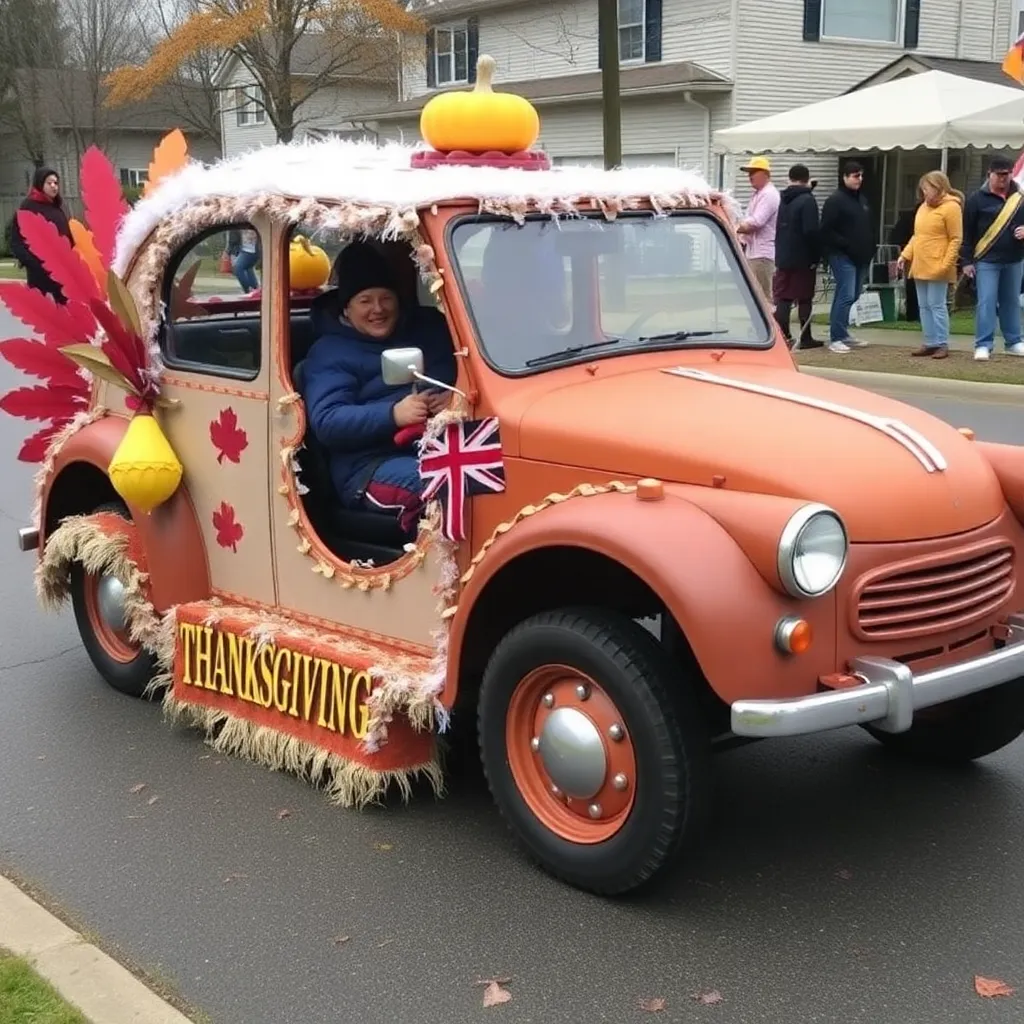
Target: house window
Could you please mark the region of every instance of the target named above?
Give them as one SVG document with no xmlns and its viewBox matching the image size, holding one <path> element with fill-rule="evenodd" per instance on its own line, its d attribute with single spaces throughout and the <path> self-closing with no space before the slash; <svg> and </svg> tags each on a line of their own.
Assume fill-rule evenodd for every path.
<svg viewBox="0 0 1024 1024">
<path fill-rule="evenodd" d="M 646 0 L 618 0 L 619 57 L 621 62 L 642 61 L 645 57 Z"/>
<path fill-rule="evenodd" d="M 891 43 L 903 42 L 902 31 L 906 0 L 821 0 L 821 19 L 820 34 L 821 38 L 873 41 Z"/>
<path fill-rule="evenodd" d="M 134 188 L 138 188 L 145 184 L 148 179 L 148 171 L 145 169 L 120 168 L 120 182 L 123 187 Z"/>
<path fill-rule="evenodd" d="M 261 87 L 254 85 L 246 87 L 242 87 L 234 89 L 234 102 L 236 113 L 236 124 L 240 127 L 265 124 L 266 120 L 265 98 Z"/>
<path fill-rule="evenodd" d="M 1012 12 L 1011 39 L 1011 46 L 1018 41 L 1024 33 L 1024 0 L 1014 0 Z"/>
<path fill-rule="evenodd" d="M 469 82 L 469 36 L 467 23 L 437 28 L 433 32 L 435 81 L 438 86 L 449 84 Z"/>
</svg>

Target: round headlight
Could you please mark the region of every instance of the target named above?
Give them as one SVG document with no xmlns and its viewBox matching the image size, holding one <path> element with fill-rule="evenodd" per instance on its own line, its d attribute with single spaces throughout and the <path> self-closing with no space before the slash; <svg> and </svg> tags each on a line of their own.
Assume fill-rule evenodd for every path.
<svg viewBox="0 0 1024 1024">
<path fill-rule="evenodd" d="M 781 535 L 778 551 L 778 569 L 780 580 L 788 593 L 799 598 L 818 597 L 828 593 L 837 583 L 845 567 L 848 551 L 848 540 L 845 528 L 837 513 L 824 505 L 808 504 L 799 509 L 788 521 Z"/>
</svg>

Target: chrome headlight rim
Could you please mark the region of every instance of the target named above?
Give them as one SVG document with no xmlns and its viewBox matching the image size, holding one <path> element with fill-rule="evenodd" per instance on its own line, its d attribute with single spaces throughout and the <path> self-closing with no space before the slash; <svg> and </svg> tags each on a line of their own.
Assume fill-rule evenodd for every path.
<svg viewBox="0 0 1024 1024">
<path fill-rule="evenodd" d="M 783 529 L 778 546 L 777 571 L 783 587 L 789 595 L 796 598 L 807 599 L 823 597 L 834 589 L 844 574 L 849 555 L 849 537 L 843 520 L 835 509 L 821 503 L 809 503 L 802 506 L 793 513 Z M 800 540 L 807 527 L 817 518 L 825 515 L 834 520 L 841 530 L 844 541 L 844 553 L 830 586 L 814 593 L 801 586 L 796 575 L 795 562 Z"/>
</svg>

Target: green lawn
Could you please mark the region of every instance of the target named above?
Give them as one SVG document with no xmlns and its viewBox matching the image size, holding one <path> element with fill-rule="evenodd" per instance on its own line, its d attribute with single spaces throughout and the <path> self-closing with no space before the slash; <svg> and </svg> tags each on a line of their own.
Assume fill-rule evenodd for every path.
<svg viewBox="0 0 1024 1024">
<path fill-rule="evenodd" d="M 0 1024 L 88 1024 L 87 1018 L 60 997 L 55 990 L 32 969 L 28 962 L 0 950 Z"/>
<path fill-rule="evenodd" d="M 20 267 L 12 260 L 6 259 L 0 259 L 0 280 L 24 280 L 24 274 Z"/>
<path fill-rule="evenodd" d="M 950 317 L 950 334 L 955 335 L 973 336 L 975 332 L 975 319 L 973 310 L 965 310 L 952 313 Z M 892 322 L 883 321 L 863 325 L 873 330 L 878 329 L 904 331 L 921 331 L 921 323 L 902 320 Z M 816 314 L 811 320 L 816 324 L 828 325 L 829 321 L 828 314 Z"/>
</svg>

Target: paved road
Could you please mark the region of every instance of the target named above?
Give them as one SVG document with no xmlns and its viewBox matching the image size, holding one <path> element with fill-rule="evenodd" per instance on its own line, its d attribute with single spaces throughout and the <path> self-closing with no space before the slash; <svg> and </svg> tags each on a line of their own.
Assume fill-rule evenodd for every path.
<svg viewBox="0 0 1024 1024">
<path fill-rule="evenodd" d="M 36 610 L 31 591 L 32 557 L 15 553 L 14 534 L 28 503 L 30 470 L 11 461 L 23 426 L 0 415 L 0 739 L 0 861 L 33 880 L 92 931 L 169 979 L 217 1024 L 457 1024 L 494 1019 L 520 1024 L 591 1024 L 649 1019 L 637 1001 L 663 997 L 668 1009 L 654 1020 L 766 1024 L 965 1024 L 1020 1021 L 1024 996 L 1024 742 L 969 770 L 949 772 L 894 765 L 857 729 L 823 739 L 782 741 L 725 753 L 718 759 L 720 803 L 706 849 L 655 892 L 621 903 L 604 902 L 554 883 L 525 863 L 510 845 L 478 777 L 457 781 L 449 798 L 359 813 L 337 810 L 292 778 L 211 754 L 194 736 L 167 728 L 156 708 L 122 698 L 99 682 L 80 647 L 69 616 L 46 617 Z M 987 438 L 1024 442 L 1024 418 L 1012 406 L 985 407 L 945 400 L 922 404 Z M 1022 987 L 1021 996 L 985 1003 L 971 990 L 976 972 Z M 512 1004 L 483 1011 L 478 978 L 511 977 Z M 714 991 L 724 998 L 718 1005 L 699 1005 L 691 995 Z M 0 390 L 13 375 L 0 368 Z"/>
</svg>

